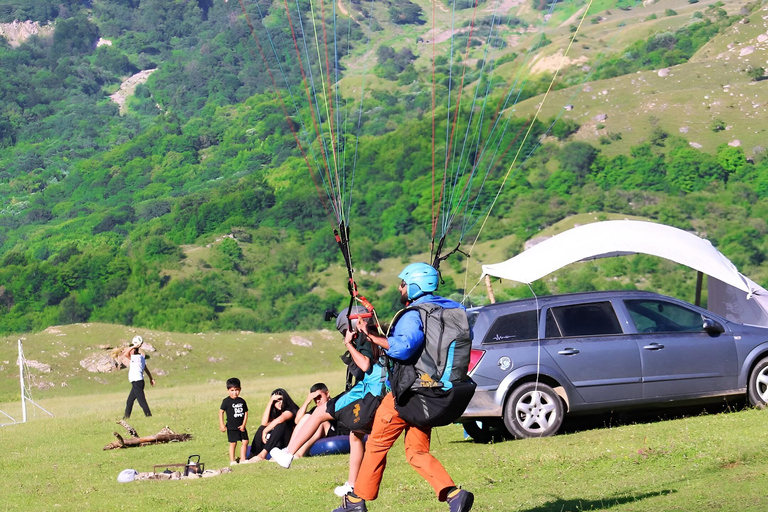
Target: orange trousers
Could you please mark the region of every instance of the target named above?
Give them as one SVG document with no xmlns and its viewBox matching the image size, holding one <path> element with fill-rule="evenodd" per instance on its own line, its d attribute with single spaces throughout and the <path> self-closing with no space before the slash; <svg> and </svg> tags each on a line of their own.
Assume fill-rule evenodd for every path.
<svg viewBox="0 0 768 512">
<path fill-rule="evenodd" d="M 433 487 L 440 501 L 445 501 L 448 490 L 456 485 L 439 461 L 429 453 L 431 429 L 422 429 L 409 424 L 401 418 L 395 408 L 393 395 L 388 393 L 377 410 L 371 432 L 366 443 L 364 457 L 354 487 L 354 494 L 366 500 L 373 500 L 377 498 L 386 462 L 387 453 L 404 430 L 405 432 L 404 444 L 407 462 Z"/>
</svg>

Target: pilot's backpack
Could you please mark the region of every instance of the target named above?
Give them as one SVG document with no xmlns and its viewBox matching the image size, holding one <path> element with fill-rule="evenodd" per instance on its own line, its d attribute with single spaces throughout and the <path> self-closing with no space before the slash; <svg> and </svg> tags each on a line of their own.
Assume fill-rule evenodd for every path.
<svg viewBox="0 0 768 512">
<path fill-rule="evenodd" d="M 401 417 L 411 424 L 425 428 L 446 425 L 454 422 L 462 415 L 473 395 L 476 385 L 467 375 L 471 346 L 470 332 L 466 312 L 463 308 L 445 308 L 433 303 L 422 303 L 405 308 L 394 317 L 392 327 L 406 311 L 417 310 L 420 314 L 424 329 L 425 339 L 423 348 L 410 361 L 398 361 L 390 358 L 391 376 L 390 381 L 396 409 Z"/>
</svg>

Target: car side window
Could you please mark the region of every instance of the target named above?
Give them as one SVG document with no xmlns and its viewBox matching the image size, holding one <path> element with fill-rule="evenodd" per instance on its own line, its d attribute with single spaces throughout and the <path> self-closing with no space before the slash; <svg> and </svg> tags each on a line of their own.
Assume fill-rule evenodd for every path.
<svg viewBox="0 0 768 512">
<path fill-rule="evenodd" d="M 611 303 L 607 301 L 603 302 L 584 304 L 577 304 L 551 308 L 547 311 L 545 337 L 550 338 L 597 335 L 621 334 L 622 330 L 616 314 Z"/>
<path fill-rule="evenodd" d="M 484 344 L 493 343 L 505 343 L 538 339 L 537 314 L 536 310 L 530 310 L 501 316 L 495 320 L 485 337 L 483 341 Z"/>
<path fill-rule="evenodd" d="M 625 304 L 638 332 L 690 332 L 703 331 L 703 318 L 700 313 L 669 302 L 657 300 L 625 300 Z"/>
</svg>

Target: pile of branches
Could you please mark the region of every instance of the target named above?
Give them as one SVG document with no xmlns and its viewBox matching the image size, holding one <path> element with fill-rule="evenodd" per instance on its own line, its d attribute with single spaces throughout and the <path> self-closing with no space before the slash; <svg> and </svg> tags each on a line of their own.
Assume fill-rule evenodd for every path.
<svg viewBox="0 0 768 512">
<path fill-rule="evenodd" d="M 174 432 L 167 426 L 162 429 L 157 434 L 148 436 L 140 437 L 135 429 L 124 421 L 120 419 L 117 423 L 123 426 L 131 437 L 126 439 L 116 432 L 112 432 L 117 439 L 102 448 L 106 450 L 135 447 L 172 442 L 182 442 L 192 439 L 192 434 L 178 434 Z"/>
</svg>

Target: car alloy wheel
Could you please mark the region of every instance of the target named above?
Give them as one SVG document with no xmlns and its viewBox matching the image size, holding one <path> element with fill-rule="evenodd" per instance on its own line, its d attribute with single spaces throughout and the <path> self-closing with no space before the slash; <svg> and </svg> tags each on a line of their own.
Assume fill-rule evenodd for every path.
<svg viewBox="0 0 768 512">
<path fill-rule="evenodd" d="M 552 388 L 544 383 L 528 382 L 519 386 L 512 391 L 504 409 L 504 423 L 511 434 L 518 438 L 546 437 L 553 435 L 558 431 L 563 421 L 564 409 L 562 400 Z"/>
<path fill-rule="evenodd" d="M 759 361 L 750 374 L 748 388 L 748 398 L 751 405 L 755 406 L 768 404 L 768 356 Z"/>
</svg>

